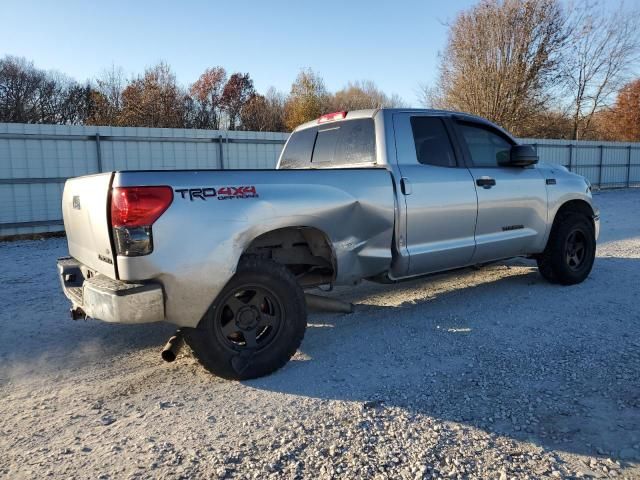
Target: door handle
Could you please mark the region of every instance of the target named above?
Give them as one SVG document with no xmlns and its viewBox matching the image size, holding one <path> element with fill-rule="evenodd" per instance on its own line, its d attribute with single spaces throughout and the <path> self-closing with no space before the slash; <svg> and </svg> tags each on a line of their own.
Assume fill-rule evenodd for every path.
<svg viewBox="0 0 640 480">
<path fill-rule="evenodd" d="M 489 189 L 496 185 L 496 183 L 495 179 L 488 177 L 481 177 L 476 180 L 476 182 L 477 186 L 481 186 L 485 189 Z"/>
<path fill-rule="evenodd" d="M 409 195 L 412 193 L 412 189 L 410 181 L 406 177 L 402 177 L 400 181 L 401 190 L 404 195 Z"/>
</svg>

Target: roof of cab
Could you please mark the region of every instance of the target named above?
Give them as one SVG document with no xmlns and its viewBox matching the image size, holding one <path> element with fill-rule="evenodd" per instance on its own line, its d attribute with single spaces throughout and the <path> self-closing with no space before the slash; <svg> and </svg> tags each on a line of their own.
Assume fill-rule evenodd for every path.
<svg viewBox="0 0 640 480">
<path fill-rule="evenodd" d="M 441 115 L 449 115 L 464 119 L 474 120 L 493 125 L 490 121 L 482 117 L 463 112 L 455 111 L 431 109 L 409 108 L 382 108 L 378 109 L 367 109 L 348 111 L 343 119 L 332 120 L 326 123 L 337 122 L 362 118 L 373 118 L 378 112 L 383 111 L 393 113 L 407 112 L 412 113 L 417 113 Z M 318 119 L 314 119 L 300 125 L 293 130 L 296 131 L 305 129 L 319 125 Z"/>
<path fill-rule="evenodd" d="M 345 118 L 328 121 L 322 125 L 326 125 L 331 123 L 362 118 L 373 118 L 377 113 L 382 111 L 386 113 L 403 113 L 401 112 L 423 114 L 451 116 L 460 120 L 467 120 L 485 124 L 497 128 L 511 138 L 511 134 L 499 126 L 493 123 L 485 118 L 463 112 L 455 111 L 431 109 L 409 108 L 382 108 L 378 109 L 368 109 L 348 111 Z M 301 130 L 318 126 L 319 124 L 318 119 L 314 119 L 298 126 L 292 133 Z"/>
<path fill-rule="evenodd" d="M 333 120 L 327 123 L 337 122 L 341 121 L 348 120 L 363 118 L 371 118 L 381 109 L 365 109 L 361 110 L 357 110 L 351 111 L 346 112 L 345 118 L 337 120 Z M 314 119 L 300 125 L 293 130 L 295 131 L 301 130 L 319 125 L 318 119 Z"/>
</svg>

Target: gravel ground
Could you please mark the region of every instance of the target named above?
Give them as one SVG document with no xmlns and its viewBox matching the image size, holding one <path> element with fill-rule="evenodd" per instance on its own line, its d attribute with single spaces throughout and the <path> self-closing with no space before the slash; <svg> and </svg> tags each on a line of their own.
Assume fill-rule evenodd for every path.
<svg viewBox="0 0 640 480">
<path fill-rule="evenodd" d="M 162 363 L 158 352 L 174 329 L 169 325 L 124 326 L 68 320 L 68 304 L 60 291 L 54 264 L 56 257 L 66 255 L 65 239 L 0 244 L 1 280 L 0 315 L 0 478 L 302 478 L 564 478 L 597 477 L 640 478 L 640 189 L 597 194 L 603 221 L 595 268 L 585 283 L 568 288 L 545 283 L 529 260 L 518 259 L 484 268 L 391 286 L 368 284 L 332 293 L 359 304 L 354 315 L 312 313 L 302 349 L 284 369 L 267 378 L 240 383 L 221 380 L 208 374 L 185 349 L 175 364 Z"/>
</svg>

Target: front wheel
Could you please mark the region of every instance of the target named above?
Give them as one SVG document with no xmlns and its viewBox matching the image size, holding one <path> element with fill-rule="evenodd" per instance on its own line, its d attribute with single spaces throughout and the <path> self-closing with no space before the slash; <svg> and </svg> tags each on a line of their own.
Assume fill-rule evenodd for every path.
<svg viewBox="0 0 640 480">
<path fill-rule="evenodd" d="M 200 363 L 213 373 L 227 379 L 243 380 L 260 377 L 269 374 L 285 365 L 294 354 L 302 341 L 306 328 L 306 306 L 302 289 L 290 271 L 284 266 L 275 262 L 255 257 L 247 257 L 242 259 L 235 274 L 205 314 L 198 327 L 185 332 L 185 338 Z"/>
<path fill-rule="evenodd" d="M 580 283 L 590 274 L 595 258 L 596 244 L 593 224 L 586 216 L 575 213 L 571 213 L 558 218 L 551 233 L 545 250 L 537 259 L 539 270 L 543 277 L 553 283 L 559 283 L 565 285 L 571 285 Z"/>
</svg>

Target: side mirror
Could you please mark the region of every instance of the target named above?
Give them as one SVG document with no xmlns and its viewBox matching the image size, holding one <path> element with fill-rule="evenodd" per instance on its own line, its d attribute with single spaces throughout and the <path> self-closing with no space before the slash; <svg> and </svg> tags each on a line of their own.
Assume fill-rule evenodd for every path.
<svg viewBox="0 0 640 480">
<path fill-rule="evenodd" d="M 515 145 L 511 147 L 510 154 L 509 165 L 514 166 L 521 167 L 525 167 L 534 164 L 538 163 L 539 158 L 534 147 L 530 145 Z"/>
</svg>

